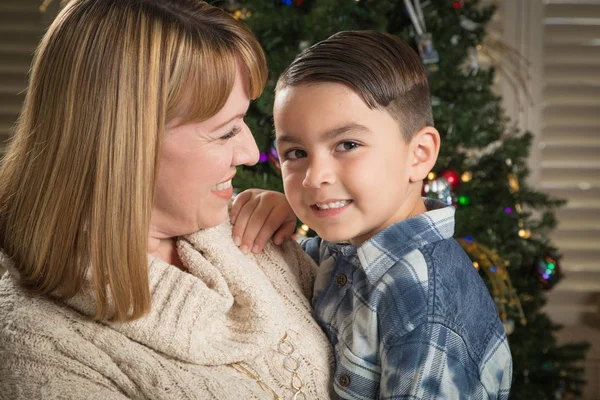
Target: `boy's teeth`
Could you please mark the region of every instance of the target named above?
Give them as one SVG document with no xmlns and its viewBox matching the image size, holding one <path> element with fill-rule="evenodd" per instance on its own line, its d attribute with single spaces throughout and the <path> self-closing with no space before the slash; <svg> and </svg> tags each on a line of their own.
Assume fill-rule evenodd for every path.
<svg viewBox="0 0 600 400">
<path fill-rule="evenodd" d="M 348 204 L 350 202 L 346 200 L 345 201 L 329 202 L 331 203 L 316 204 L 317 208 L 322 209 L 320 210 L 335 209 L 340 208 Z"/>
<path fill-rule="evenodd" d="M 221 183 L 218 184 L 211 189 L 214 191 L 220 191 L 225 190 L 231 187 L 231 180 L 228 180 L 228 181 Z"/>
</svg>

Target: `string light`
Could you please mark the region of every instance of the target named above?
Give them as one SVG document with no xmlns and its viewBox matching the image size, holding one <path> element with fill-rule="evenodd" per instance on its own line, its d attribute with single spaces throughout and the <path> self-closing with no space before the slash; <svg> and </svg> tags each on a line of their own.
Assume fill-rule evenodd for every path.
<svg viewBox="0 0 600 400">
<path fill-rule="evenodd" d="M 472 173 L 469 171 L 465 171 L 461 176 L 461 178 L 462 182 L 466 182 L 464 183 L 471 181 L 472 177 Z"/>
<path fill-rule="evenodd" d="M 523 238 L 524 239 L 528 239 L 531 235 L 531 231 L 527 229 L 520 229 L 518 232 L 519 237 Z"/>
<path fill-rule="evenodd" d="M 304 224 L 298 229 L 298 233 L 303 234 L 301 235 L 306 235 L 310 229 L 308 225 Z"/>
</svg>

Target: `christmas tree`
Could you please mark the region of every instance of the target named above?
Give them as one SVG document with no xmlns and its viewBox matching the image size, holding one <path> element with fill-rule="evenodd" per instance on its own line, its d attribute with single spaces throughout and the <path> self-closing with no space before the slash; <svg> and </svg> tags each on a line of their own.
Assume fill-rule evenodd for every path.
<svg viewBox="0 0 600 400">
<path fill-rule="evenodd" d="M 441 199 L 456 206 L 456 237 L 467 252 L 489 288 L 507 332 L 514 364 L 511 398 L 524 399 L 576 398 L 581 394 L 583 370 L 580 366 L 588 346 L 584 343 L 558 346 L 554 334 L 559 328 L 541 310 L 545 302 L 544 290 L 550 290 L 561 276 L 558 251 L 549 241 L 548 234 L 555 224 L 554 211 L 562 202 L 536 191 L 526 183 L 528 158 L 532 135 L 514 130 L 501 108 L 501 99 L 492 92 L 495 70 L 480 68 L 476 52 L 486 50 L 486 25 L 495 11 L 493 6 L 484 7 L 476 1 L 430 0 L 421 4 L 418 0 L 393 1 L 375 0 L 228 0 L 222 6 L 236 17 L 244 20 L 256 34 L 266 51 L 271 76 L 262 98 L 252 103 L 247 122 L 254 134 L 261 150 L 261 162 L 256 166 L 240 170 L 234 184 L 239 191 L 252 187 L 282 190 L 277 154 L 273 148 L 272 104 L 277 77 L 300 51 L 340 30 L 373 29 L 397 35 L 418 49 L 429 72 L 435 125 L 442 136 L 442 147 L 436 167 L 424 184 L 424 195 Z"/>
</svg>

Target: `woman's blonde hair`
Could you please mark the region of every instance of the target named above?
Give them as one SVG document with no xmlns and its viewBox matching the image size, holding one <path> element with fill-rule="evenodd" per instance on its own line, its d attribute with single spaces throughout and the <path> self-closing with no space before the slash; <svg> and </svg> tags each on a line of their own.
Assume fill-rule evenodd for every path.
<svg viewBox="0 0 600 400">
<path fill-rule="evenodd" d="M 264 87 L 267 75 L 265 56 L 255 37 L 244 25 L 222 10 L 197 0 L 73 0 L 62 10 L 43 38 L 35 54 L 26 99 L 12 140 L 0 168 L 0 246 L 13 261 L 24 285 L 38 292 L 65 299 L 73 296 L 82 288 L 87 275 L 91 276 L 97 302 L 95 319 L 134 320 L 150 309 L 147 243 L 161 140 L 167 122 L 176 119 L 183 122 L 206 120 L 222 108 L 232 90 L 238 65 L 248 72 L 250 98 L 257 98 Z"/>
</svg>

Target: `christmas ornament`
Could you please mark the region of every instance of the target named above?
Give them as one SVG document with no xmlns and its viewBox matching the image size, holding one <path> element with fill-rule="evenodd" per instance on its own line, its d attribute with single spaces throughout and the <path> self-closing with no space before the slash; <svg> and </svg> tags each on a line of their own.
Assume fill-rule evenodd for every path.
<svg viewBox="0 0 600 400">
<path fill-rule="evenodd" d="M 547 250 L 535 260 L 534 271 L 537 278 L 540 282 L 545 290 L 550 290 L 562 277 L 562 273 L 558 258 L 549 251 Z"/>
<path fill-rule="evenodd" d="M 417 41 L 418 52 L 428 72 L 432 73 L 438 70 L 439 55 L 434 47 L 431 35 L 427 31 L 423 14 L 420 0 L 404 0 L 404 4 L 418 36 Z"/>
<path fill-rule="evenodd" d="M 449 205 L 452 205 L 454 202 L 454 195 L 452 191 L 452 187 L 446 178 L 440 177 L 433 180 L 425 180 L 422 191 L 422 195 L 431 198 L 439 199 Z"/>
<path fill-rule="evenodd" d="M 441 172 L 440 171 L 439 177 L 442 178 L 446 178 L 446 179 L 453 189 L 456 190 L 460 185 L 461 181 L 461 177 L 459 173 L 455 170 L 451 169 L 446 169 Z"/>
</svg>

